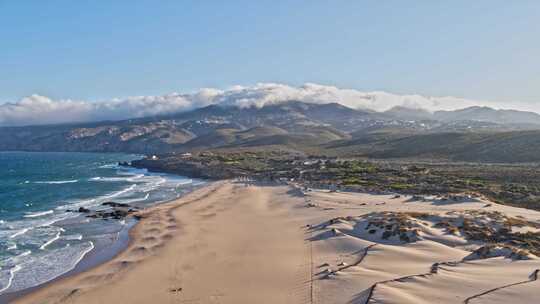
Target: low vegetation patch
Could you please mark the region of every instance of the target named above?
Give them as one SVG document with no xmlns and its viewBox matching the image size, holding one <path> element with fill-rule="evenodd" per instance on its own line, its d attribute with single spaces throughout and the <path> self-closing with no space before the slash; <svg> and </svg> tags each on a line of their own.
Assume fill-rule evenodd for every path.
<svg viewBox="0 0 540 304">
<path fill-rule="evenodd" d="M 460 245 L 475 245 L 482 244 L 477 251 L 473 252 L 469 258 L 487 256 L 503 256 L 514 259 L 525 259 L 540 255 L 540 230 L 539 224 L 515 217 L 510 217 L 498 212 L 475 210 L 453 211 L 440 214 L 417 212 L 376 212 L 356 217 L 337 217 L 323 224 L 318 228 L 332 229 L 346 234 L 375 241 L 399 243 L 409 243 L 427 239 L 445 243 L 454 242 Z"/>
<path fill-rule="evenodd" d="M 217 178 L 249 177 L 255 179 L 298 183 L 307 187 L 349 191 L 370 192 L 391 192 L 414 195 L 431 195 L 446 196 L 465 193 L 476 196 L 481 196 L 498 203 L 533 209 L 540 210 L 540 187 L 536 181 L 540 180 L 540 171 L 536 166 L 528 165 L 458 164 L 454 163 L 428 164 L 405 162 L 380 162 L 361 159 L 344 159 L 314 155 L 308 156 L 283 150 L 253 151 L 215 151 L 195 152 L 187 157 L 183 154 L 174 153 L 162 155 L 155 159 L 151 158 L 133 162 L 135 166 L 196 177 Z"/>
</svg>

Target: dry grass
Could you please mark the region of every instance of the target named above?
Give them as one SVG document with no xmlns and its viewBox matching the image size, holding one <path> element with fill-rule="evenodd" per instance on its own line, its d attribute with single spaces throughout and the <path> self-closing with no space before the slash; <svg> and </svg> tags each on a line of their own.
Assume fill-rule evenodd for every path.
<svg viewBox="0 0 540 304">
<path fill-rule="evenodd" d="M 421 238 L 421 230 L 426 227 L 444 230 L 444 233 L 457 236 L 463 236 L 466 240 L 481 242 L 487 244 L 498 244 L 498 246 L 507 246 L 515 249 L 517 255 L 519 250 L 523 250 L 522 254 L 529 253 L 540 256 L 540 232 L 535 231 L 539 225 L 521 218 L 505 216 L 502 212 L 478 210 L 469 210 L 465 211 L 454 211 L 443 214 L 433 214 L 421 212 L 385 212 L 373 213 L 357 218 L 350 217 L 334 219 L 334 223 L 343 219 L 350 223 L 361 220 L 367 222 L 364 228 L 370 235 L 382 230 L 381 238 L 385 240 L 396 238 L 405 243 L 413 242 Z M 513 227 L 524 228 L 531 228 L 531 231 L 523 232 L 513 232 Z"/>
</svg>

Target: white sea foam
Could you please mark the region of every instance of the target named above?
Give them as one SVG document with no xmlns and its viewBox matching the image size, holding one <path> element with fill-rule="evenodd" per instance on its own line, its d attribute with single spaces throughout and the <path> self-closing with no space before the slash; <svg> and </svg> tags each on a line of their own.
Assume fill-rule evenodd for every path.
<svg viewBox="0 0 540 304">
<path fill-rule="evenodd" d="M 55 211 L 52 210 L 46 210 L 48 211 L 36 212 L 32 213 L 30 212 L 23 216 L 26 218 L 31 218 L 38 217 L 46 215 L 51 214 Z"/>
<path fill-rule="evenodd" d="M 136 187 L 136 185 L 134 184 L 124 189 L 111 194 L 107 196 L 105 196 L 106 199 L 111 198 L 117 197 L 129 192 L 135 189 Z"/>
<path fill-rule="evenodd" d="M 147 192 L 144 197 L 138 197 L 130 199 L 123 199 L 119 202 L 127 204 L 138 202 L 142 202 L 147 200 L 150 196 L 149 192 L 148 194 Z"/>
<path fill-rule="evenodd" d="M 145 169 L 131 168 L 127 168 L 123 167 L 117 171 L 117 174 L 122 175 L 128 175 L 147 174 L 149 170 Z"/>
<path fill-rule="evenodd" d="M 149 192 L 154 190 L 160 186 L 161 185 L 165 184 L 167 181 L 167 179 L 159 176 L 155 177 L 151 177 L 151 179 L 152 181 L 142 186 L 141 187 L 141 191 L 144 192 Z"/>
<path fill-rule="evenodd" d="M 90 207 L 99 205 L 101 203 L 116 197 L 126 194 L 135 189 L 137 185 L 133 184 L 123 189 L 106 195 L 104 195 L 87 200 L 83 200 L 76 202 L 56 207 L 57 210 L 63 210 L 76 208 L 81 207 Z"/>
<path fill-rule="evenodd" d="M 107 182 L 115 182 L 128 181 L 128 178 L 124 177 L 94 177 L 89 179 L 90 181 Z"/>
<path fill-rule="evenodd" d="M 31 228 L 24 228 L 9 236 L 9 238 L 14 238 L 18 236 L 22 235 L 28 232 Z"/>
<path fill-rule="evenodd" d="M 7 250 L 13 250 L 17 249 L 17 244 L 15 243 L 12 244 L 7 247 Z"/>
<path fill-rule="evenodd" d="M 9 273 L 9 277 L 5 286 L 0 289 L 0 293 L 4 292 L 5 291 L 11 287 L 14 277 L 16 272 L 20 271 L 23 268 L 19 265 L 15 265 L 14 267 L 10 269 Z"/>
<path fill-rule="evenodd" d="M 83 236 L 80 234 L 76 234 L 72 235 L 67 235 L 63 237 L 63 239 L 68 240 L 82 240 Z"/>
<path fill-rule="evenodd" d="M 20 255 L 9 260 L 11 268 L 7 275 L 3 277 L 0 286 L 0 293 L 7 292 L 13 292 L 38 285 L 51 280 L 71 270 L 85 257 L 87 253 L 94 249 L 94 245 L 91 241 L 83 243 L 67 246 L 59 250 L 54 250 L 49 252 L 45 251 L 36 255 Z"/>
<path fill-rule="evenodd" d="M 59 181 L 37 181 L 33 183 L 40 184 L 58 184 L 75 183 L 79 181 L 77 180 L 63 180 Z"/>
<path fill-rule="evenodd" d="M 90 247 L 84 251 L 83 252 L 81 256 L 77 259 L 73 266 L 74 266 L 83 259 L 85 255 L 95 248 L 94 243 L 91 241 L 89 241 Z"/>
<path fill-rule="evenodd" d="M 0 262 L 3 266 L 0 270 L 0 291 L 11 292 L 38 285 L 54 278 L 71 269 L 89 252 L 94 248 L 94 244 L 86 240 L 86 232 L 76 233 L 70 231 L 66 233 L 60 228 L 52 225 L 57 222 L 69 218 L 79 217 L 80 213 L 64 212 L 59 212 L 51 210 L 36 212 L 27 212 L 21 220 L 1 222 L 0 238 L 10 239 L 7 244 L 9 251 L 7 255 L 20 254 L 14 258 L 10 258 L 8 263 L 4 264 L 5 260 Z M 84 207 L 93 209 L 110 200 L 125 203 L 173 199 L 174 192 L 182 191 L 181 186 L 196 183 L 192 180 L 163 174 L 147 173 L 146 169 L 132 169 L 110 164 L 105 168 L 118 168 L 117 176 L 106 177 L 99 174 L 94 175 L 95 177 L 78 180 L 64 181 L 44 181 L 39 183 L 92 182 L 96 187 L 98 182 L 125 182 L 129 184 L 113 192 L 86 199 L 68 201 L 65 205 L 55 208 L 59 210 L 72 209 Z M 20 253 L 22 248 L 17 248 L 17 243 L 34 246 L 31 251 Z M 126 220 L 110 224 L 127 225 Z M 92 221 L 83 217 L 80 221 Z M 65 223 L 72 223 L 71 220 Z"/>
<path fill-rule="evenodd" d="M 54 237 L 49 240 L 39 247 L 40 250 L 45 250 L 47 246 L 48 246 L 60 238 L 61 232 L 58 232 Z"/>
<path fill-rule="evenodd" d="M 64 213 L 62 214 L 58 214 L 55 218 L 48 220 L 43 219 L 40 221 L 38 221 L 34 222 L 36 228 L 37 227 L 47 227 L 52 225 L 56 223 L 65 219 L 72 218 L 78 216 L 76 213 Z"/>
<path fill-rule="evenodd" d="M 15 257 L 15 260 L 18 260 L 23 257 L 27 256 L 31 254 L 31 250 L 28 250 Z"/>
<path fill-rule="evenodd" d="M 193 184 L 193 180 L 191 179 L 186 179 L 188 180 L 178 182 L 176 183 L 178 187 L 179 186 L 182 185 Z"/>
<path fill-rule="evenodd" d="M 133 175 L 133 177 L 128 178 L 127 181 L 132 182 L 138 181 L 140 179 L 146 176 L 143 174 L 135 174 L 137 175 Z"/>
<path fill-rule="evenodd" d="M 116 164 L 106 164 L 104 165 L 98 167 L 100 168 L 116 168 L 120 167 Z"/>
</svg>

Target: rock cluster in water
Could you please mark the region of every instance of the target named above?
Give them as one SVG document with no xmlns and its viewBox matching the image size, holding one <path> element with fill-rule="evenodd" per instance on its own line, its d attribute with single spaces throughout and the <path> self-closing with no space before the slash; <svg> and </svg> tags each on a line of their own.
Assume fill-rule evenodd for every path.
<svg viewBox="0 0 540 304">
<path fill-rule="evenodd" d="M 140 210 L 138 207 L 123 203 L 110 202 L 106 202 L 101 204 L 103 206 L 110 207 L 110 209 L 100 210 L 93 210 L 83 207 L 76 209 L 69 209 L 65 212 L 70 212 L 85 213 L 87 218 L 97 218 L 106 220 L 109 219 L 116 219 L 118 220 L 123 219 L 132 214 Z M 134 215 L 135 218 L 139 218 L 138 216 Z"/>
</svg>

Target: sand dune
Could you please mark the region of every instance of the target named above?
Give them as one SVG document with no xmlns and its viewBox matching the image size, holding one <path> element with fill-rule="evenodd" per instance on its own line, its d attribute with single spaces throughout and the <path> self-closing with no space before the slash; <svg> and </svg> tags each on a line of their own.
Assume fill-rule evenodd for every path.
<svg viewBox="0 0 540 304">
<path fill-rule="evenodd" d="M 142 221 L 131 231 L 132 240 L 128 248 L 112 260 L 89 271 L 59 281 L 18 300 L 18 303 L 328 303 L 506 303 L 536 303 L 538 296 L 540 259 L 530 252 L 526 254 L 512 247 L 489 247 L 473 252 L 486 243 L 480 240 L 484 231 L 509 226 L 508 233 L 528 232 L 536 233 L 540 219 L 539 212 L 495 204 L 478 199 L 450 202 L 435 199 L 420 200 L 409 197 L 352 193 L 330 193 L 326 191 L 302 191 L 296 187 L 257 184 L 235 181 L 214 183 L 174 202 L 158 206 L 144 212 Z"/>
</svg>

